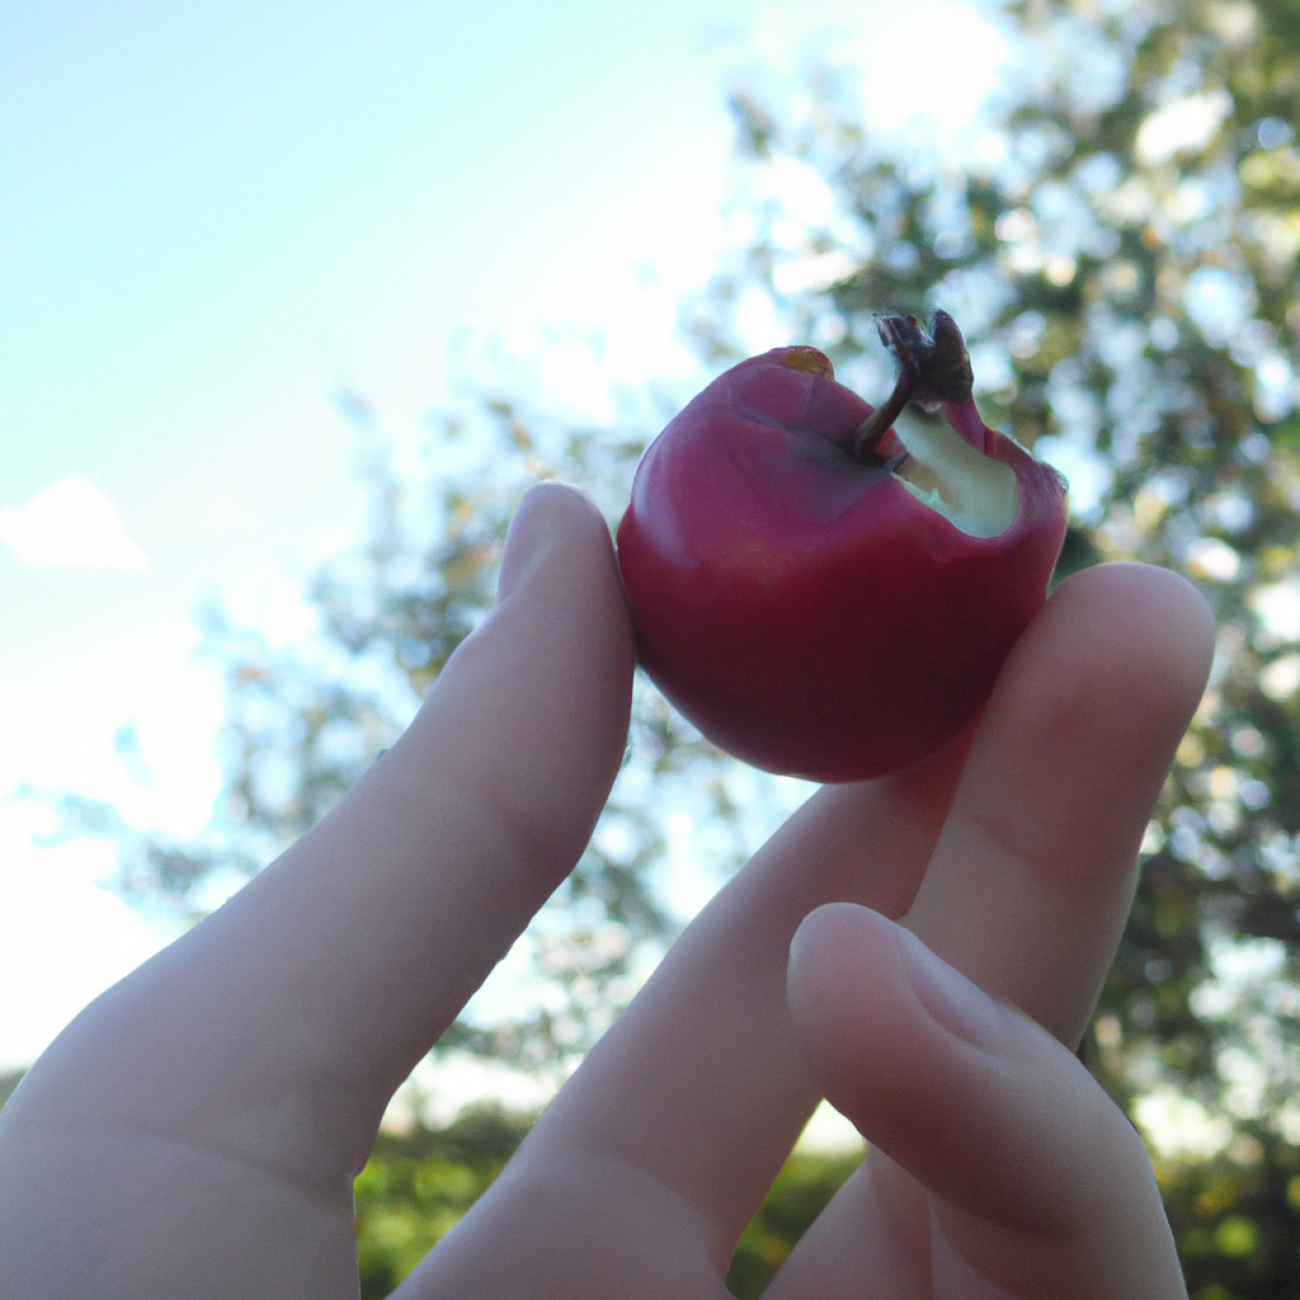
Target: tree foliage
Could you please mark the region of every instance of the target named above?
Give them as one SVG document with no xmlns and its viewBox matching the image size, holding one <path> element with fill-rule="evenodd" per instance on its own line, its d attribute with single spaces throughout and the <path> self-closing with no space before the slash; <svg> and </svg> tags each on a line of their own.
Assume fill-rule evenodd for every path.
<svg viewBox="0 0 1300 1300">
<path fill-rule="evenodd" d="M 1294 1247 L 1300 1191 L 1300 999 L 1295 988 L 1300 818 L 1300 579 L 1296 553 L 1300 474 L 1297 259 L 1300 248 L 1300 13 L 1289 0 L 1250 3 L 1024 0 L 1007 8 L 1025 44 L 1019 75 L 976 150 L 977 160 L 957 166 L 891 150 L 868 136 L 826 82 L 802 120 L 782 123 L 768 107 L 738 96 L 743 140 L 762 164 L 802 168 L 831 188 L 835 218 L 794 238 L 778 192 L 768 201 L 754 238 L 723 282 L 701 301 L 694 326 L 721 358 L 740 352 L 737 306 L 760 284 L 792 335 L 818 341 L 865 390 L 883 391 L 874 315 L 882 310 L 947 308 L 969 333 L 985 415 L 1075 479 L 1074 520 L 1063 570 L 1099 560 L 1141 559 L 1185 572 L 1209 597 L 1221 628 L 1214 677 L 1148 833 L 1137 903 L 1096 1019 L 1089 1058 L 1111 1093 L 1156 1132 L 1161 1101 L 1216 1153 L 1207 1163 L 1171 1140 L 1157 1160 L 1195 1295 L 1300 1294 L 1300 1262 Z M 817 267 L 847 249 L 854 271 L 809 291 Z"/>
<path fill-rule="evenodd" d="M 383 1300 L 415 1267 L 423 1257 L 458 1222 L 498 1174 L 528 1132 L 532 1117 L 509 1114 L 493 1106 L 469 1109 L 446 1127 L 431 1126 L 417 1118 L 400 1131 L 382 1129 L 369 1162 L 356 1184 L 358 1250 L 363 1300 Z M 861 1157 L 797 1154 L 786 1164 L 767 1201 L 738 1244 L 727 1279 L 728 1288 L 741 1300 L 756 1300 L 796 1243 L 859 1162 Z"/>
<path fill-rule="evenodd" d="M 381 1130 L 371 1157 L 355 1185 L 358 1253 L 362 1300 L 383 1300 L 415 1267 L 426 1253 L 454 1226 L 496 1177 L 528 1131 L 531 1117 L 507 1114 L 494 1107 L 468 1110 L 447 1128 L 435 1128 L 416 1119 L 405 1131 Z"/>
<path fill-rule="evenodd" d="M 968 335 L 983 414 L 1072 479 L 1074 518 L 1061 573 L 1101 560 L 1141 559 L 1185 572 L 1209 597 L 1221 628 L 1214 677 L 1147 835 L 1137 901 L 1087 1046 L 1094 1072 L 1148 1132 L 1194 1296 L 1300 1295 L 1300 1001 L 1296 965 L 1300 896 L 1300 423 L 1298 382 L 1300 213 L 1300 11 L 1292 0 L 1011 0 L 1000 11 L 1022 53 L 1008 88 L 963 159 L 869 134 L 841 78 L 818 76 L 791 107 L 739 89 L 733 100 L 753 193 L 742 199 L 752 235 L 688 310 L 685 327 L 715 368 L 752 350 L 751 308 L 760 299 L 777 334 L 825 348 L 844 380 L 879 401 L 890 380 L 874 324 L 878 312 L 950 310 Z M 311 595 L 320 623 L 312 654 L 273 651 L 254 635 L 213 619 L 208 636 L 230 682 L 229 787 L 211 843 L 197 850 L 138 837 L 124 847 L 122 888 L 196 907 L 217 865 L 253 868 L 316 819 L 401 728 L 459 640 L 484 616 L 508 512 L 528 480 L 553 473 L 584 483 L 615 519 L 651 422 L 620 430 L 575 430 L 494 395 L 466 424 L 447 423 L 431 442 L 443 463 L 418 482 L 375 460 L 376 520 L 368 544 L 322 573 Z M 536 974 L 556 995 L 512 1019 L 458 1025 L 450 1042 L 535 1063 L 579 1055 L 635 987 L 639 967 L 672 929 L 655 882 L 666 853 L 668 809 L 692 818 L 695 844 L 720 867 L 739 861 L 777 791 L 708 748 L 642 681 L 623 773 L 590 850 L 533 930 Z M 788 202 L 797 187 L 821 187 L 830 216 L 810 224 Z M 780 1253 L 758 1225 L 747 1238 L 750 1260 Z M 1160 1109 L 1181 1119 L 1182 1142 L 1161 1136 Z"/>
</svg>

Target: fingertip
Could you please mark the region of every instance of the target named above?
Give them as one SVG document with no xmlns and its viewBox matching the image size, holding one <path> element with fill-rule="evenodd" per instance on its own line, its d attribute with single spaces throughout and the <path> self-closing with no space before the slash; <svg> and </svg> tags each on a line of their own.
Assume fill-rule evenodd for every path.
<svg viewBox="0 0 1300 1300">
<path fill-rule="evenodd" d="M 852 924 L 857 913 L 869 910 L 858 905 L 845 902 L 833 902 L 818 907 L 806 915 L 796 930 L 791 943 L 791 963 L 802 966 L 808 962 L 815 960 L 824 947 L 822 940 L 831 936 L 846 924 Z"/>
<path fill-rule="evenodd" d="M 1008 1047 L 1007 1033 L 1018 1034 L 1023 1014 L 998 1002 L 937 955 L 905 927 L 863 906 L 838 902 L 818 908 L 805 919 L 792 941 L 787 986 L 792 1017 L 829 1100 L 857 1122 L 908 1104 L 916 1091 L 908 1080 L 921 1077 L 967 1045 L 985 1053 L 999 1054 Z"/>
<path fill-rule="evenodd" d="M 634 638 L 609 526 L 590 497 L 578 487 L 550 479 L 530 487 L 517 508 L 508 533 L 501 564 L 497 606 L 483 631 L 506 632 L 496 639 L 564 680 L 560 699 L 582 678 L 591 686 L 604 683 L 597 694 L 613 702 L 625 728 L 635 661 Z M 586 707 L 580 720 L 584 723 L 608 710 Z"/>
<path fill-rule="evenodd" d="M 832 902 L 816 908 L 805 917 L 794 934 L 790 947 L 789 982 L 802 992 L 818 989 L 841 968 L 873 943 L 892 931 L 893 925 L 872 909 L 850 902 Z"/>
<path fill-rule="evenodd" d="M 609 532 L 603 517 L 589 496 L 577 487 L 557 480 L 548 480 L 533 485 L 522 498 L 509 527 L 501 562 L 497 596 L 498 604 L 505 600 L 537 565 L 557 548 L 571 548 L 594 554 L 610 549 Z"/>
<path fill-rule="evenodd" d="M 530 488 L 515 511 L 503 554 L 496 606 L 449 658 L 413 724 L 393 748 L 404 757 L 405 771 L 424 785 L 441 780 L 447 787 L 472 788 L 491 804 L 498 821 L 537 849 L 536 858 L 566 872 L 586 841 L 618 771 L 625 747 L 635 662 L 633 637 L 608 527 L 589 496 L 571 485 L 547 480 Z"/>
<path fill-rule="evenodd" d="M 1049 615 L 1060 614 L 1075 626 L 1105 629 L 1107 636 L 1091 638 L 1092 653 L 1103 657 L 1106 666 L 1120 661 L 1128 671 L 1143 671 L 1166 688 L 1199 699 L 1212 664 L 1216 633 L 1213 614 L 1204 596 L 1184 577 L 1168 569 L 1138 562 L 1118 562 L 1094 566 L 1076 573 L 1062 583 L 1047 606 Z"/>
<path fill-rule="evenodd" d="M 1171 571 L 1144 564 L 1116 562 L 1081 571 L 1062 583 L 1013 651 L 985 713 L 956 806 L 1033 861 L 1052 862 L 1091 844 L 1098 869 L 1130 862 L 1128 839 L 1141 833 L 1176 750 L 1203 694 L 1213 659 L 1216 628 L 1207 603 L 1191 584 Z M 1031 844 L 1022 833 L 1032 829 L 1037 836 Z"/>
<path fill-rule="evenodd" d="M 813 1073 L 829 1100 L 861 1128 L 868 1120 L 869 1098 L 878 1099 L 889 1083 L 878 1076 L 902 1064 L 909 1055 L 897 1034 L 905 1033 L 911 997 L 900 947 L 902 929 L 877 912 L 857 904 L 838 902 L 819 907 L 805 918 L 792 940 L 787 975 L 787 997 L 792 1019 Z"/>
<path fill-rule="evenodd" d="M 829 1022 L 835 1020 L 834 995 L 843 988 L 834 975 L 845 963 L 846 950 L 861 944 L 870 922 L 857 915 L 869 911 L 857 905 L 840 902 L 818 907 L 801 922 L 791 941 L 787 977 L 787 997 L 796 1026 L 807 1047 L 815 1052 Z"/>
<path fill-rule="evenodd" d="M 1021 1230 L 1058 1231 L 1077 1202 L 1068 1180 L 1069 1161 L 1100 1112 L 1085 1092 L 1090 1082 L 1072 1055 L 1021 1011 L 988 995 L 903 927 L 861 906 L 834 903 L 807 916 L 792 942 L 788 981 L 791 1014 L 812 1071 L 828 1100 L 876 1147 L 951 1204 Z"/>
</svg>

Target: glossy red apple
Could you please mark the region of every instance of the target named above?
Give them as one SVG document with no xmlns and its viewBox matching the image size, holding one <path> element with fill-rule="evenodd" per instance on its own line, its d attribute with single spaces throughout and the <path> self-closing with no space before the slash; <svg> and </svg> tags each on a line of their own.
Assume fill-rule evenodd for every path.
<svg viewBox="0 0 1300 1300">
<path fill-rule="evenodd" d="M 670 701 L 716 745 L 760 768 L 822 781 L 857 781 L 909 766 L 953 738 L 983 705 L 1012 646 L 1043 603 L 1066 528 L 1065 488 L 1059 475 L 1008 438 L 987 428 L 975 410 L 967 351 L 953 319 L 938 312 L 927 337 L 912 316 L 883 317 L 880 333 L 902 367 L 895 393 L 877 412 L 834 379 L 830 360 L 811 347 L 778 348 L 731 368 L 694 399 L 653 442 L 637 469 L 629 508 L 618 529 L 618 555 L 645 669 Z M 943 414 L 892 427 L 908 403 Z"/>
</svg>

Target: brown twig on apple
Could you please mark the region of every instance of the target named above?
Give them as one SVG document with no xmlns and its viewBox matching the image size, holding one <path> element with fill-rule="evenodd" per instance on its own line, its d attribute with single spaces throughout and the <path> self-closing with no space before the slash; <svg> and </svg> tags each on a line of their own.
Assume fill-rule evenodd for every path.
<svg viewBox="0 0 1300 1300">
<path fill-rule="evenodd" d="M 882 439 L 911 401 L 929 411 L 941 404 L 958 407 L 970 399 L 973 385 L 973 375 L 968 351 L 959 328 L 949 314 L 940 310 L 933 313 L 928 336 L 921 328 L 918 319 L 913 315 L 893 314 L 880 317 L 877 326 L 882 342 L 899 363 L 900 370 L 893 392 L 855 432 L 850 452 L 856 460 L 866 463 L 879 459 L 877 450 Z"/>
</svg>

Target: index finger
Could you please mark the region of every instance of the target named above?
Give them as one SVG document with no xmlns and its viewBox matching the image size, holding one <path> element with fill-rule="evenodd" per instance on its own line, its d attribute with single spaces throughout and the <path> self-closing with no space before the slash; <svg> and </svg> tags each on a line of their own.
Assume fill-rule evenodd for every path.
<svg viewBox="0 0 1300 1300">
<path fill-rule="evenodd" d="M 486 622 L 456 650 L 409 730 L 316 827 L 209 918 L 116 986 L 73 1023 L 32 1074 L 96 1080 L 78 1096 L 79 1115 L 178 1137 L 218 1121 L 232 1154 L 273 1164 L 282 1176 L 336 1184 L 360 1169 L 386 1102 L 579 858 L 617 772 L 625 744 L 633 667 L 632 638 L 607 527 L 593 506 L 574 489 L 548 483 L 530 493 L 516 515 L 504 558 L 501 598 Z M 245 1129 L 227 1118 L 282 1109 L 287 1097 L 300 1109 L 273 1141 L 259 1121 Z"/>
</svg>

